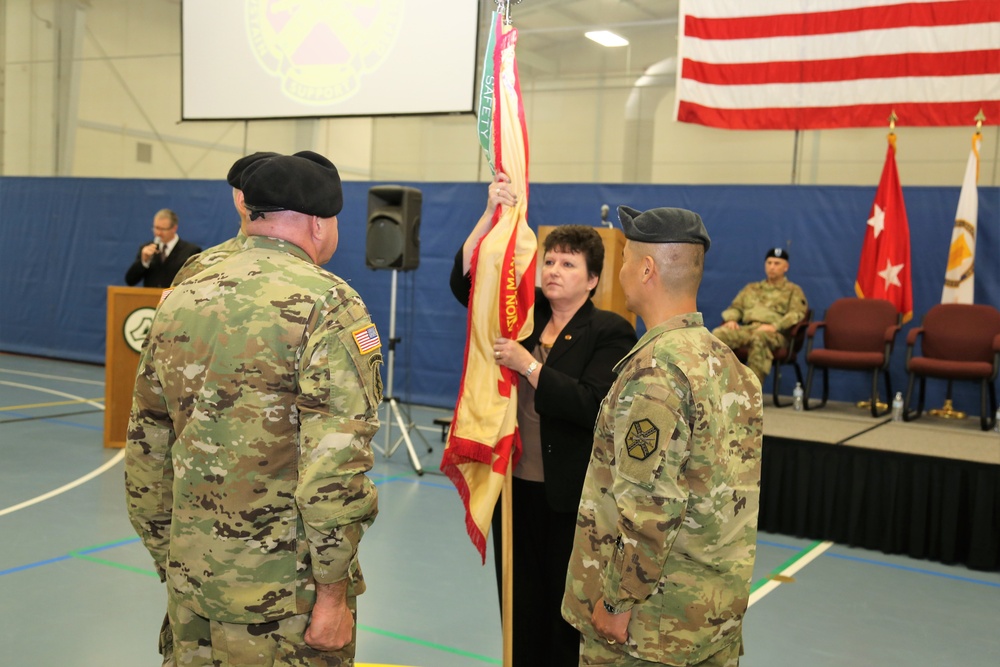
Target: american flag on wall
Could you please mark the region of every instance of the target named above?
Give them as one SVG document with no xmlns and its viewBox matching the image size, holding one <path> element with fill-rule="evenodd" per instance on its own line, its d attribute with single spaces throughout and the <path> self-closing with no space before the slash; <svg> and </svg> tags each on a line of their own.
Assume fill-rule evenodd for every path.
<svg viewBox="0 0 1000 667">
<path fill-rule="evenodd" d="M 981 109 L 992 124 L 1000 117 L 1000 0 L 681 0 L 680 11 L 679 60 L 675 117 L 679 121 L 730 129 L 815 129 L 883 126 L 893 110 L 906 126 L 969 126 Z"/>
</svg>

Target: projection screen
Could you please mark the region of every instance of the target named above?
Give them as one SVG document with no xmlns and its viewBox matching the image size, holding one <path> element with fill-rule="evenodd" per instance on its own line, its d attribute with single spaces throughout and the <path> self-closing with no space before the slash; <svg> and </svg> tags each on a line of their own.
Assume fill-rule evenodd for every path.
<svg viewBox="0 0 1000 667">
<path fill-rule="evenodd" d="M 310 117 L 467 113 L 474 110 L 479 0 L 184 0 L 182 7 L 182 119 L 187 120 L 219 120 Z"/>
</svg>

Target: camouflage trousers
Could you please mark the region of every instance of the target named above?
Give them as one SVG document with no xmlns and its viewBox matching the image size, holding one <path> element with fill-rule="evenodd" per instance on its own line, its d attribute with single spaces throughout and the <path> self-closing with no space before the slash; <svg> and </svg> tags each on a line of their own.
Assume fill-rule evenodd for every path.
<svg viewBox="0 0 1000 667">
<path fill-rule="evenodd" d="M 162 667 L 353 667 L 356 646 L 356 626 L 351 642 L 341 650 L 331 652 L 319 651 L 304 644 L 304 635 L 309 619 L 309 614 L 298 615 L 267 623 L 257 624 L 236 624 L 213 621 L 200 616 L 175 601 L 168 592 L 168 611 L 160 637 L 160 651 L 164 658 Z M 356 619 L 356 597 L 348 597 L 348 605 Z"/>
<path fill-rule="evenodd" d="M 666 663 L 651 662 L 620 652 L 621 645 L 609 645 L 605 640 L 581 635 L 580 667 L 604 666 L 623 667 L 649 667 Z M 738 667 L 739 659 L 742 654 L 742 641 L 736 640 L 705 660 L 697 663 L 693 663 L 687 667 Z"/>
<path fill-rule="evenodd" d="M 721 326 L 711 332 L 715 336 L 733 350 L 746 346 L 748 350 L 746 364 L 758 377 L 762 385 L 769 374 L 773 363 L 773 351 L 785 345 L 787 341 L 784 335 L 779 332 L 762 332 L 758 331 L 759 323 L 741 325 L 739 329 L 731 329 Z"/>
</svg>

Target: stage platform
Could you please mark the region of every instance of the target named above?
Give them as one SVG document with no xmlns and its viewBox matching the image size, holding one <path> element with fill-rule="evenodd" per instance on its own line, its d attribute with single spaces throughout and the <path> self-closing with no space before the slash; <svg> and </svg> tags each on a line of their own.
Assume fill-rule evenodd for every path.
<svg viewBox="0 0 1000 667">
<path fill-rule="evenodd" d="M 877 418 L 851 404 L 830 402 L 825 408 L 800 412 L 772 406 L 768 400 L 765 406 L 765 427 L 760 526 L 762 530 L 845 544 L 984 570 L 1000 570 L 1000 433 L 981 431 L 978 415 L 961 420 L 946 420 L 926 414 L 914 422 L 893 422 L 888 416 Z"/>
</svg>

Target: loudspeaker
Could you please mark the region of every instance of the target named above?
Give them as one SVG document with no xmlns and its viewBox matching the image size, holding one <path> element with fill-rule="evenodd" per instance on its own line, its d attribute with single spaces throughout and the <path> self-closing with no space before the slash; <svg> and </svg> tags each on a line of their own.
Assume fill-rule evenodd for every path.
<svg viewBox="0 0 1000 667">
<path fill-rule="evenodd" d="M 419 234 L 422 194 L 419 189 L 404 186 L 381 185 L 370 188 L 368 196 L 368 214 L 366 244 L 366 264 L 369 268 L 406 271 L 417 268 L 419 264 Z"/>
</svg>

